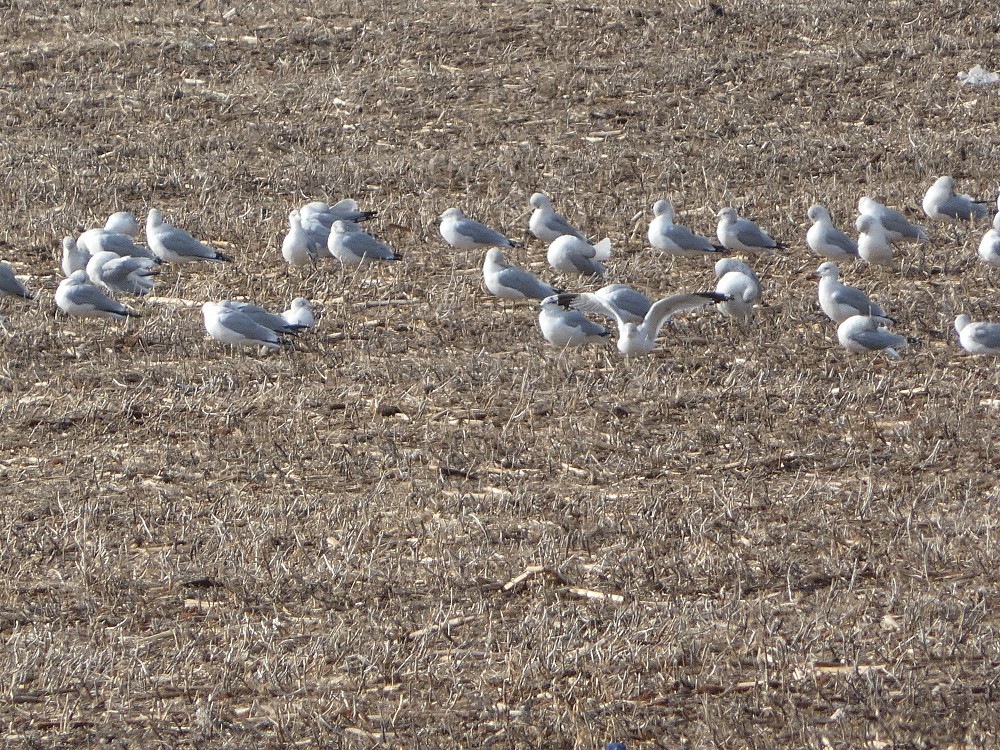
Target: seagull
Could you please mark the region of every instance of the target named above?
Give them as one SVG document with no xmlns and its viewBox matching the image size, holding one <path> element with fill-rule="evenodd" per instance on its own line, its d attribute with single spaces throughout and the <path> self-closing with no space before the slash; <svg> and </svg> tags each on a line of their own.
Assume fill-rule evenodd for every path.
<svg viewBox="0 0 1000 750">
<path fill-rule="evenodd" d="M 959 335 L 960 343 L 963 349 L 972 354 L 989 354 L 1000 355 L 1000 324 L 987 322 L 972 322 L 970 316 L 963 314 L 957 317 L 955 321 L 955 328 Z"/>
<path fill-rule="evenodd" d="M 441 214 L 440 232 L 445 241 L 453 248 L 464 250 L 492 247 L 507 248 L 522 247 L 521 243 L 513 241 L 496 231 L 478 222 L 467 218 L 459 208 L 454 207 L 448 209 Z"/>
<path fill-rule="evenodd" d="M 923 211 L 929 218 L 942 221 L 953 222 L 968 220 L 981 220 L 987 217 L 989 213 L 986 202 L 980 201 L 963 194 L 956 194 L 954 178 L 947 176 L 942 176 L 935 181 L 925 194 L 922 203 Z"/>
<path fill-rule="evenodd" d="M 0 263 L 0 297 L 11 296 L 31 299 L 32 295 L 25 285 L 17 278 L 11 266 L 6 263 Z"/>
<path fill-rule="evenodd" d="M 106 250 L 92 256 L 86 265 L 86 274 L 92 284 L 112 294 L 129 294 L 139 296 L 149 294 L 153 287 L 154 268 L 155 264 L 153 260 L 128 256 L 122 257 Z"/>
<path fill-rule="evenodd" d="M 282 343 L 277 333 L 270 329 L 259 324 L 246 314 L 229 306 L 226 302 L 206 302 L 202 307 L 205 328 L 211 337 L 223 343 L 237 345 L 259 345 L 269 348 L 279 349 Z"/>
<path fill-rule="evenodd" d="M 483 275 L 485 286 L 491 294 L 503 299 L 534 299 L 541 300 L 552 295 L 559 294 L 561 291 L 542 282 L 533 274 L 507 262 L 501 250 L 492 247 L 486 254 L 483 266 Z"/>
<path fill-rule="evenodd" d="M 891 242 L 898 242 L 904 240 L 911 240 L 919 242 L 928 242 L 928 236 L 922 228 L 909 222 L 903 214 L 879 203 L 867 196 L 862 196 L 858 202 L 858 213 L 870 215 L 878 219 L 885 228 Z"/>
<path fill-rule="evenodd" d="M 91 256 L 101 252 L 109 251 L 121 256 L 128 256 L 140 258 L 156 259 L 156 255 L 147 248 L 137 244 L 130 235 L 105 229 L 91 229 L 82 233 L 76 240 L 77 248 L 87 251 Z"/>
<path fill-rule="evenodd" d="M 148 211 L 146 226 L 146 238 L 150 248 L 157 257 L 163 261 L 175 264 L 181 264 L 196 260 L 233 261 L 232 257 L 218 251 L 200 242 L 187 232 L 163 222 L 161 210 L 153 208 Z"/>
<path fill-rule="evenodd" d="M 859 245 L 842 231 L 834 226 L 828 208 L 817 204 L 808 208 L 807 217 L 814 222 L 808 231 L 806 237 L 807 246 L 816 254 L 832 260 L 839 261 L 858 258 L 859 252 Z"/>
<path fill-rule="evenodd" d="M 104 227 L 104 231 L 126 235 L 133 238 L 139 233 L 140 226 L 135 215 L 130 212 L 120 211 L 109 216 Z"/>
<path fill-rule="evenodd" d="M 734 208 L 728 207 L 720 210 L 717 216 L 719 220 L 717 230 L 717 237 L 722 245 L 728 250 L 735 252 L 755 252 L 761 250 L 771 251 L 776 248 L 782 249 L 786 246 L 774 240 L 751 221 L 745 218 L 740 218 Z"/>
<path fill-rule="evenodd" d="M 714 270 L 718 280 L 715 292 L 731 298 L 718 304 L 718 309 L 724 316 L 747 319 L 754 315 L 754 303 L 760 299 L 761 291 L 759 279 L 752 269 L 744 262 L 734 258 L 724 258 L 716 262 Z"/>
<path fill-rule="evenodd" d="M 604 239 L 596 245 L 592 245 L 586 240 L 570 234 L 565 234 L 552 241 L 547 250 L 547 259 L 550 266 L 556 270 L 564 273 L 603 278 L 606 272 L 605 267 L 599 262 L 610 258 L 611 243 L 609 238 Z"/>
<path fill-rule="evenodd" d="M 992 228 L 984 234 L 980 243 L 978 250 L 978 254 L 981 260 L 991 265 L 1000 266 L 1000 212 L 994 218 Z"/>
<path fill-rule="evenodd" d="M 887 231 L 878 218 L 863 213 L 854 223 L 859 234 L 859 239 L 857 245 L 860 257 L 870 264 L 893 268 L 892 247 Z"/>
<path fill-rule="evenodd" d="M 875 316 L 893 322 L 885 313 L 880 306 L 873 302 L 860 290 L 839 283 L 839 271 L 835 263 L 829 261 L 822 264 L 816 271 L 816 275 L 820 277 L 818 288 L 818 296 L 820 307 L 828 317 L 839 324 L 853 316 Z"/>
<path fill-rule="evenodd" d="M 905 347 L 911 340 L 904 336 L 888 331 L 885 326 L 892 322 L 890 319 L 875 315 L 852 315 L 839 324 L 837 331 L 838 342 L 849 351 L 864 352 L 884 351 L 891 359 L 902 359 L 895 349 Z"/>
<path fill-rule="evenodd" d="M 55 293 L 55 302 L 62 311 L 71 316 L 82 317 L 109 318 L 123 321 L 129 317 L 140 317 L 140 315 L 107 296 L 102 290 L 88 281 L 86 271 L 81 269 L 73 272 L 59 284 Z"/>
<path fill-rule="evenodd" d="M 637 324 L 626 319 L 615 306 L 611 305 L 598 295 L 591 293 L 570 293 L 558 294 L 543 300 L 543 304 L 557 304 L 565 308 L 602 315 L 613 319 L 618 323 L 619 333 L 617 348 L 626 357 L 650 354 L 655 347 L 656 338 L 664 323 L 677 313 L 728 300 L 725 295 L 712 292 L 676 294 L 660 300 L 652 305 L 641 323 Z"/>
<path fill-rule="evenodd" d="M 568 235 L 575 237 L 585 242 L 588 241 L 586 235 L 574 227 L 563 217 L 553 210 L 550 199 L 543 193 L 537 191 L 529 198 L 529 203 L 534 209 L 529 220 L 529 229 L 535 237 L 547 243 L 552 243 L 561 236 Z"/>
<path fill-rule="evenodd" d="M 581 312 L 574 310 L 566 310 L 557 304 L 554 297 L 549 297 L 542 301 L 538 322 L 544 338 L 554 347 L 561 349 L 569 347 L 581 347 L 591 343 L 605 343 L 611 335 L 606 328 L 590 320 Z"/>
<path fill-rule="evenodd" d="M 668 200 L 658 200 L 652 207 L 654 217 L 648 226 L 647 236 L 650 243 L 654 248 L 666 254 L 684 257 L 700 257 L 708 254 L 725 253 L 726 248 L 712 243 L 709 239 L 695 234 L 683 225 L 674 224 L 674 208 Z"/>
<path fill-rule="evenodd" d="M 62 268 L 64 275 L 68 277 L 75 271 L 85 269 L 90 259 L 91 253 L 84 248 L 80 248 L 77 244 L 77 240 L 70 236 L 65 236 L 62 242 L 63 251 L 62 256 Z"/>
<path fill-rule="evenodd" d="M 327 229 L 331 228 L 333 223 L 338 220 L 347 221 L 355 223 L 363 222 L 377 215 L 376 211 L 362 211 L 355 200 L 346 198 L 333 205 L 318 201 L 309 203 L 302 207 L 300 212 L 303 223 L 315 221 L 325 225 Z"/>
<path fill-rule="evenodd" d="M 349 222 L 338 220 L 333 223 L 328 242 L 328 248 L 331 255 L 341 262 L 342 266 L 349 267 L 367 265 L 373 261 L 399 261 L 402 256 L 398 254 L 391 248 L 360 229 L 352 230 Z"/>
<path fill-rule="evenodd" d="M 624 284 L 613 284 L 598 289 L 594 294 L 617 309 L 622 318 L 629 322 L 638 323 L 644 319 L 652 305 L 652 301 L 636 290 Z"/>
<path fill-rule="evenodd" d="M 250 303 L 231 300 L 225 300 L 218 303 L 247 317 L 257 324 L 272 331 L 277 334 L 297 334 L 306 327 L 300 324 L 291 323 L 281 314 L 273 313 L 258 305 Z"/>
<path fill-rule="evenodd" d="M 315 318 L 309 300 L 303 297 L 298 297 L 293 300 L 289 309 L 280 314 L 288 324 L 294 326 L 298 326 L 304 329 L 312 328 L 315 324 Z"/>
<path fill-rule="evenodd" d="M 287 263 L 296 268 L 300 268 L 310 265 L 319 257 L 319 249 L 326 246 L 326 238 L 321 245 L 303 229 L 299 210 L 292 210 L 289 214 L 289 230 L 282 242 L 281 253 Z"/>
</svg>

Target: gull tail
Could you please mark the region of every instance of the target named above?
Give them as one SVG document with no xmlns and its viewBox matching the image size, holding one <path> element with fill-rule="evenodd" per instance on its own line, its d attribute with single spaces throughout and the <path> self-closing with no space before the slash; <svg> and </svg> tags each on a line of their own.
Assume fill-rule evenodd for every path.
<svg viewBox="0 0 1000 750">
<path fill-rule="evenodd" d="M 594 245 L 596 252 L 594 259 L 602 261 L 610 259 L 611 255 L 612 244 L 610 238 L 606 237 L 604 239 Z"/>
<path fill-rule="evenodd" d="M 377 215 L 377 211 L 361 211 L 358 215 L 354 220 L 356 223 L 366 221 L 376 217 Z"/>
<path fill-rule="evenodd" d="M 713 252 L 721 254 L 726 254 L 729 252 L 728 249 L 721 245 L 716 244 L 712 243 L 712 247 L 714 248 Z"/>
<path fill-rule="evenodd" d="M 227 262 L 233 262 L 234 258 L 231 256 L 221 252 L 222 251 L 216 251 L 216 255 L 212 260 Z"/>
</svg>

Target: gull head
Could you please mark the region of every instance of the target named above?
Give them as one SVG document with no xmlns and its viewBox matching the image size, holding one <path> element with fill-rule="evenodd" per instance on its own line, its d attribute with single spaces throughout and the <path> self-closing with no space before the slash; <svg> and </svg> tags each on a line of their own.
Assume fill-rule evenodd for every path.
<svg viewBox="0 0 1000 750">
<path fill-rule="evenodd" d="M 544 193 L 536 192 L 529 198 L 529 204 L 535 209 L 551 208 L 551 203 L 549 198 Z"/>
<path fill-rule="evenodd" d="M 856 219 L 855 226 L 859 233 L 868 233 L 877 228 L 876 225 L 882 223 L 876 218 L 866 214 L 862 214 Z"/>
<path fill-rule="evenodd" d="M 161 225 L 163 221 L 162 213 L 159 209 L 153 208 L 148 211 L 146 223 L 147 231 L 151 228 L 155 228 Z"/>
<path fill-rule="evenodd" d="M 502 268 L 507 265 L 503 254 L 501 250 L 497 248 L 492 248 L 486 253 L 484 265 L 488 267 Z"/>
<path fill-rule="evenodd" d="M 311 310 L 311 304 L 307 298 L 301 297 L 296 297 L 291 303 L 290 307 L 294 310 L 298 310 L 303 308 Z"/>
<path fill-rule="evenodd" d="M 813 222 L 817 222 L 824 219 L 829 220 L 830 216 L 829 212 L 823 205 L 815 204 L 808 209 L 807 214 L 807 218 Z"/>
<path fill-rule="evenodd" d="M 942 176 L 937 179 L 932 186 L 931 190 L 938 193 L 946 194 L 950 194 L 954 193 L 954 179 L 950 176 Z"/>
<path fill-rule="evenodd" d="M 839 277 L 839 270 L 836 264 L 830 260 L 820 265 L 814 274 L 821 278 L 830 278 L 836 281 Z"/>
<path fill-rule="evenodd" d="M 123 211 L 110 214 L 105 225 L 105 230 L 134 237 L 139 232 L 139 226 L 135 216 L 129 212 Z"/>
<path fill-rule="evenodd" d="M 460 220 L 465 218 L 465 216 L 461 209 L 457 207 L 451 207 L 443 212 L 440 217 L 441 221 L 452 220 Z"/>
<path fill-rule="evenodd" d="M 338 220 L 333 222 L 331 229 L 331 234 L 345 234 L 350 232 L 348 225 L 348 223 L 342 220 Z"/>
<path fill-rule="evenodd" d="M 655 217 L 658 217 L 662 215 L 667 215 L 669 220 L 673 222 L 673 210 L 670 200 L 662 199 L 655 202 L 652 207 L 652 211 Z"/>
<path fill-rule="evenodd" d="M 962 314 L 957 316 L 954 323 L 956 331 L 961 334 L 962 330 L 972 323 L 970 316 L 966 314 Z"/>
<path fill-rule="evenodd" d="M 744 262 L 736 258 L 727 257 L 719 260 L 715 263 L 714 270 L 717 278 L 720 278 L 727 273 L 732 272 L 742 273 L 749 276 L 754 276 L 751 268 Z"/>
<path fill-rule="evenodd" d="M 722 209 L 718 212 L 717 217 L 721 222 L 730 223 L 734 223 L 738 220 L 738 215 L 735 209 L 731 207 L 727 207 Z"/>
</svg>

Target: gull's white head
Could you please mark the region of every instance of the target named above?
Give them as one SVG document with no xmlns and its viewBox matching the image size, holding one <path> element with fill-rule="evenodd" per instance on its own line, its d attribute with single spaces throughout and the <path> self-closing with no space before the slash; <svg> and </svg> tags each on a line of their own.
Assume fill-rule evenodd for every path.
<svg viewBox="0 0 1000 750">
<path fill-rule="evenodd" d="M 298 209 L 294 209 L 288 213 L 289 225 L 290 227 L 294 227 L 301 223 L 301 215 Z"/>
<path fill-rule="evenodd" d="M 966 314 L 962 314 L 957 316 L 955 322 L 955 327 L 956 331 L 960 334 L 967 326 L 971 324 L 971 317 Z"/>
<path fill-rule="evenodd" d="M 497 248 L 492 248 L 486 253 L 484 265 L 496 268 L 501 268 L 507 265 L 503 254 L 501 250 Z"/>
<path fill-rule="evenodd" d="M 830 260 L 820 265 L 815 273 L 822 279 L 827 278 L 831 278 L 835 280 L 839 278 L 839 270 L 836 264 Z"/>
<path fill-rule="evenodd" d="M 139 226 L 136 218 L 131 212 L 121 211 L 111 214 L 108 218 L 104 228 L 107 231 L 126 235 L 133 237 L 139 232 Z"/>
<path fill-rule="evenodd" d="M 331 229 L 331 234 L 345 234 L 350 232 L 350 228 L 348 227 L 348 223 L 342 220 L 338 220 L 333 222 Z"/>
<path fill-rule="evenodd" d="M 814 222 L 818 222 L 822 220 L 830 220 L 830 215 L 828 210 L 823 205 L 815 204 L 808 209 L 807 216 L 808 219 Z"/>
<path fill-rule="evenodd" d="M 298 297 L 293 300 L 290 305 L 291 309 L 296 310 L 303 309 L 303 308 L 311 310 L 311 304 L 308 299 L 302 297 Z"/>
<path fill-rule="evenodd" d="M 653 204 L 652 209 L 654 216 L 658 217 L 665 214 L 672 223 L 674 213 L 673 212 L 673 208 L 669 200 L 662 199 L 657 201 Z"/>
<path fill-rule="evenodd" d="M 742 273 L 752 277 L 753 273 L 751 268 L 744 262 L 735 258 L 727 257 L 716 262 L 714 268 L 717 278 L 720 278 L 727 273 L 732 272 Z"/>
<path fill-rule="evenodd" d="M 859 233 L 870 233 L 874 230 L 877 230 L 881 223 L 877 218 L 866 214 L 862 214 L 856 219 L 855 226 Z"/>
<path fill-rule="evenodd" d="M 730 223 L 734 223 L 738 220 L 738 215 L 735 209 L 731 207 L 727 207 L 722 209 L 718 212 L 717 217 L 721 222 Z"/>
<path fill-rule="evenodd" d="M 441 215 L 440 218 L 442 221 L 449 220 L 460 220 L 466 217 L 465 216 L 461 209 L 457 207 L 447 208 Z"/>
<path fill-rule="evenodd" d="M 931 188 L 932 191 L 947 194 L 954 193 L 954 179 L 950 176 L 942 176 L 935 181 Z"/>
<path fill-rule="evenodd" d="M 159 209 L 153 208 L 148 211 L 146 223 L 148 229 L 160 226 L 163 222 L 162 212 Z"/>
<path fill-rule="evenodd" d="M 529 204 L 536 209 L 540 209 L 551 208 L 551 201 L 544 193 L 536 192 L 529 198 Z"/>
</svg>

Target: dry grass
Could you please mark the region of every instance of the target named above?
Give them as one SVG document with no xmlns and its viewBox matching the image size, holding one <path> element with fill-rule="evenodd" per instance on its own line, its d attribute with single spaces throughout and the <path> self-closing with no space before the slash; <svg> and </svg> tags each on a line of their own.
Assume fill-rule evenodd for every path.
<svg viewBox="0 0 1000 750">
<path fill-rule="evenodd" d="M 993 277 L 973 260 L 978 233 L 964 229 L 961 247 L 943 229 L 903 275 L 851 268 L 847 281 L 873 290 L 924 344 L 897 363 L 852 356 L 832 345 L 833 328 L 819 316 L 804 238 L 806 207 L 821 200 L 845 226 L 862 192 L 914 210 L 932 175 L 953 173 L 970 192 L 994 194 L 997 91 L 961 88 L 954 75 L 978 62 L 993 68 L 998 21 L 979 6 L 916 2 L 716 4 L 414 3 L 276 4 L 14 3 L 0 6 L 7 41 L 0 53 L 0 254 L 43 291 L 37 304 L 2 303 L 13 333 L 0 339 L 0 638 L 0 718 L 8 747 L 595 747 L 619 737 L 636 747 L 982 747 L 997 744 L 998 604 L 997 376 L 995 364 L 962 356 L 950 327 L 957 310 L 997 318 Z M 615 351 L 557 354 L 542 345 L 530 307 L 500 305 L 480 291 L 478 254 L 448 252 L 433 220 L 450 204 L 520 235 L 533 190 L 546 189 L 565 214 L 616 241 L 615 277 L 658 292 L 712 284 L 707 263 L 665 263 L 643 247 L 644 212 L 658 196 L 674 194 L 682 220 L 709 233 L 715 208 L 732 202 L 795 247 L 785 257 L 757 260 L 770 303 L 749 335 L 707 314 L 680 321 L 651 361 L 622 362 Z M 192 301 L 239 294 L 278 307 L 301 293 L 324 303 L 320 329 L 289 354 L 229 353 L 205 338 L 196 309 L 148 303 L 143 320 L 129 329 L 54 316 L 58 240 L 118 210 L 155 207 L 200 236 L 229 243 L 237 264 L 185 272 L 178 291 Z M 346 284 L 332 265 L 306 276 L 285 269 L 277 251 L 288 209 L 309 199 L 346 196 L 382 210 L 374 230 L 407 255 L 404 263 Z M 515 258 L 543 270 L 540 245 Z"/>
</svg>

